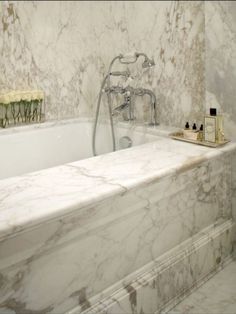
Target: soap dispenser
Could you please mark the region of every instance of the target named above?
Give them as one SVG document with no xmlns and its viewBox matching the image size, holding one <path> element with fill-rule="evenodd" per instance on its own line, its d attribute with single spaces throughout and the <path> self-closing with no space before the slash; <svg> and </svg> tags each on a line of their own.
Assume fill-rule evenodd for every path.
<svg viewBox="0 0 236 314">
<path fill-rule="evenodd" d="M 203 141 L 203 125 L 202 123 L 198 132 L 198 139 L 199 141 Z"/>
<path fill-rule="evenodd" d="M 204 140 L 209 142 L 220 143 L 224 141 L 223 122 L 223 116 L 221 115 L 217 115 L 217 111 L 216 108 L 210 108 L 210 115 L 206 115 L 204 119 Z"/>
</svg>

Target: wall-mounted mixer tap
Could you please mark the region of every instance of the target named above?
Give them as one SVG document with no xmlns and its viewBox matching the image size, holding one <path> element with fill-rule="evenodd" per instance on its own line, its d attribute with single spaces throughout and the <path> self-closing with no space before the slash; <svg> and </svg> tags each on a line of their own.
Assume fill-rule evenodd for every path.
<svg viewBox="0 0 236 314">
<path fill-rule="evenodd" d="M 134 114 L 131 99 L 131 91 L 126 88 L 125 87 L 122 91 L 122 94 L 124 94 L 124 103 L 113 109 L 112 114 L 114 116 L 116 116 L 118 114 L 122 114 L 125 121 L 129 121 L 134 120 Z"/>
<path fill-rule="evenodd" d="M 155 65 L 154 60 L 147 57 L 146 53 L 140 53 L 136 52 L 134 53 L 125 55 L 121 54 L 113 58 L 109 66 L 107 75 L 104 78 L 102 82 L 98 98 L 96 113 L 94 126 L 93 133 L 93 137 L 92 144 L 93 154 L 96 155 L 95 140 L 96 136 L 96 132 L 102 96 L 104 91 L 107 93 L 108 101 L 109 117 L 110 121 L 112 138 L 113 150 L 114 151 L 116 150 L 115 135 L 113 121 L 113 115 L 116 110 L 112 111 L 111 97 L 111 93 L 115 92 L 116 93 L 123 93 L 125 97 L 124 98 L 124 103 L 120 106 L 115 109 L 120 108 L 122 112 L 125 108 L 129 108 L 128 120 L 133 120 L 134 118 L 132 100 L 132 95 L 138 95 L 142 92 L 140 90 L 134 94 L 134 90 L 128 86 L 124 91 L 116 87 L 111 87 L 111 76 L 122 76 L 128 79 L 130 76 L 129 70 L 125 71 L 116 71 L 112 72 L 112 67 L 117 59 L 121 64 L 131 64 L 136 62 L 140 56 L 145 58 L 142 64 L 142 68 L 149 68 Z M 156 99 L 153 103 L 154 113 L 154 122 L 152 121 L 152 125 L 157 125 L 156 112 Z M 146 90 L 146 94 L 149 94 L 151 96 L 151 91 Z M 129 95 L 125 94 L 128 90 L 130 93 Z M 151 98 L 154 99 L 154 96 Z"/>
<path fill-rule="evenodd" d="M 148 95 L 150 98 L 150 120 L 149 125 L 152 126 L 158 125 L 157 116 L 157 101 L 154 92 L 148 89 L 142 88 L 134 88 L 130 86 L 125 87 L 125 88 L 118 86 L 112 86 L 109 88 L 105 89 L 105 92 L 108 93 L 119 94 L 124 95 L 124 103 L 118 106 L 112 110 L 112 116 L 115 116 L 119 114 L 123 114 L 123 117 L 125 121 L 130 121 L 135 119 L 134 114 L 133 102 L 132 101 L 135 95 L 136 96 L 141 96 Z M 128 108 L 128 117 L 126 113 L 127 110 Z"/>
</svg>

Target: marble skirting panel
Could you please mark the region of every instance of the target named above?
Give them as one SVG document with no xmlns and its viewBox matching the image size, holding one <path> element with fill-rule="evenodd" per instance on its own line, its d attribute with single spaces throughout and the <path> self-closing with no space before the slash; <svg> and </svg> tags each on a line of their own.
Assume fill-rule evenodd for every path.
<svg viewBox="0 0 236 314">
<path fill-rule="evenodd" d="M 91 298 L 128 276 L 131 281 L 133 273 L 207 227 L 223 219 L 231 218 L 231 153 L 225 153 L 199 163 L 198 158 L 195 165 L 194 160 L 180 168 L 170 176 L 157 179 L 126 191 L 122 194 L 110 197 L 85 208 L 81 208 L 70 215 L 19 231 L 15 230 L 12 234 L 0 240 L 0 313 L 4 313 L 8 310 L 12 313 L 63 313 L 81 304 L 83 309 L 89 306 Z"/>
<path fill-rule="evenodd" d="M 126 279 L 116 285 L 116 289 L 115 293 L 110 293 L 109 289 L 102 294 L 97 296 L 91 300 L 92 305 L 84 311 L 85 303 L 78 307 L 67 313 L 69 314 L 133 314 L 140 313 L 144 314 L 157 313 L 165 313 L 178 303 L 187 294 L 201 284 L 227 263 L 231 259 L 233 236 L 232 232 L 233 220 L 227 220 L 218 225 L 212 225 L 168 252 L 159 258 L 139 270 L 135 279 L 131 281 Z"/>
</svg>

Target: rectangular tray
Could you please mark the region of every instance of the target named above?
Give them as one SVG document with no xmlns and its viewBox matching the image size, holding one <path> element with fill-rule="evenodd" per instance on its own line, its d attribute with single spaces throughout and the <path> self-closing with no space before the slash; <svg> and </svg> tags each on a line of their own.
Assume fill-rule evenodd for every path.
<svg viewBox="0 0 236 314">
<path fill-rule="evenodd" d="M 173 139 L 182 141 L 199 145 L 215 148 L 222 146 L 229 142 L 231 141 L 226 139 L 223 142 L 219 143 L 215 143 L 204 141 L 193 140 L 187 139 L 183 137 L 183 133 L 181 132 L 177 132 L 173 133 L 170 133 L 169 136 L 170 137 Z"/>
</svg>

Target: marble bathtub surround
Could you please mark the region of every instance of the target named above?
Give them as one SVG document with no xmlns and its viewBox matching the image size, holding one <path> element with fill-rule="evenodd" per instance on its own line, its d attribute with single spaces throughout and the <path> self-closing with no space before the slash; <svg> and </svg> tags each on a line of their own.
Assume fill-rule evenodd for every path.
<svg viewBox="0 0 236 314">
<path fill-rule="evenodd" d="M 236 139 L 236 113 L 235 109 L 236 97 L 235 91 L 236 73 L 235 69 L 236 49 L 236 4 L 232 1 L 205 1 L 205 34 L 206 56 L 205 64 L 206 70 L 206 110 L 208 111 L 210 107 L 216 107 L 219 112 L 223 113 L 224 119 L 225 136 L 235 141 Z M 236 196 L 235 181 L 236 183 L 235 167 L 233 169 L 233 178 L 232 189 L 233 187 L 232 199 L 233 217 L 236 222 Z M 236 164 L 236 156 L 232 155 L 232 161 L 234 165 Z"/>
<path fill-rule="evenodd" d="M 136 275 L 136 280 L 127 279 L 116 285 L 115 293 L 107 291 L 91 299 L 91 303 L 89 308 L 85 309 L 80 305 L 67 314 L 79 314 L 77 313 L 90 314 L 143 313 L 148 314 L 153 313 L 157 314 L 162 313 L 166 313 L 188 295 L 208 280 L 218 271 L 219 271 L 231 261 L 230 252 L 232 245 L 232 223 L 221 224 L 221 227 L 213 227 L 205 229 L 197 236 L 193 237 L 144 267 Z M 223 251 L 219 248 L 224 247 Z"/>
<path fill-rule="evenodd" d="M 79 313 L 105 298 L 114 294 L 125 286 L 126 296 L 124 300 L 135 311 L 135 288 L 132 284 L 144 266 L 151 278 L 153 266 L 146 266 L 152 261 L 156 266 L 160 257 L 168 271 L 162 274 L 165 283 L 175 270 L 174 265 L 186 265 L 183 276 L 189 276 L 188 257 L 192 256 L 193 267 L 197 272 L 185 287 L 188 289 L 204 276 L 215 269 L 215 265 L 222 259 L 222 263 L 231 256 L 232 246 L 231 172 L 232 166 L 231 161 L 232 153 L 236 148 L 236 144 L 231 143 L 219 149 L 211 149 L 175 141 L 165 137 L 157 137 L 157 141 L 143 145 L 33 173 L 0 181 L 1 196 L 0 203 L 0 272 L 1 276 L 0 305 L 1 311 L 41 311 L 41 313 L 63 313 L 79 306 Z M 170 302 L 167 291 L 163 296 L 158 293 L 162 300 L 160 304 L 162 308 Z M 171 298 L 180 294 L 183 288 L 182 284 L 178 284 L 171 294 Z M 198 263 L 198 259 L 210 260 L 203 272 Z M 143 308 L 147 306 L 142 290 L 137 289 L 138 300 L 144 298 Z M 197 260 L 192 254 L 192 246 L 198 248 L 196 252 Z M 178 247 L 189 240 L 189 250 L 185 245 Z M 155 289 L 146 294 L 148 299 Z M 208 259 L 206 254 L 211 254 L 212 258 Z M 109 296 L 105 293 L 109 288 Z M 154 303 L 153 308 L 159 309 Z M 170 264 L 170 260 L 177 261 Z M 167 252 L 169 257 L 164 257 Z"/>
<path fill-rule="evenodd" d="M 0 313 L 79 313 L 114 314 L 141 313 L 148 314 L 171 308 L 184 295 L 231 259 L 235 234 L 235 195 L 236 177 L 235 173 L 236 143 L 231 143 L 222 148 L 212 149 L 174 141 L 158 135 L 156 141 L 126 150 L 68 164 L 0 181 Z M 49 2 L 5 1 L 0 3 L 0 90 L 41 88 L 45 93 L 48 120 L 60 120 L 64 118 L 93 116 L 100 86 L 111 58 L 121 52 L 134 51 L 143 51 L 154 57 L 156 65 L 153 69 L 146 71 L 138 64 L 133 67 L 135 87 L 143 86 L 154 91 L 160 104 L 158 113 L 162 124 L 183 127 L 186 121 L 195 121 L 199 124 L 209 106 L 219 108 L 226 118 L 227 137 L 235 139 L 234 106 L 234 94 L 235 78 L 232 70 L 235 51 L 234 6 L 233 2 L 171 1 L 141 2 L 131 1 Z M 137 99 L 136 121 L 149 121 L 149 98 Z M 14 128 L 3 132 L 14 132 Z M 103 115 L 107 114 L 105 105 Z M 116 70 L 127 70 L 123 67 Z"/>
<path fill-rule="evenodd" d="M 170 139 L 160 137 L 156 142 L 146 144 L 126 150 L 96 157 L 92 159 L 87 159 L 53 168 L 48 169 L 18 177 L 15 177 L 0 181 L 0 185 L 1 191 L 5 191 L 7 198 L 2 194 L 1 208 L 3 209 L 0 214 L 1 219 L 0 236 L 5 235 L 5 229 L 8 235 L 13 230 L 26 226 L 30 226 L 38 221 L 47 220 L 54 217 L 63 215 L 63 209 L 71 211 L 75 210 L 79 206 L 86 206 L 91 202 L 105 199 L 111 195 L 124 192 L 141 184 L 146 184 L 159 177 L 168 176 L 187 170 L 208 159 L 222 154 L 235 148 L 236 144 L 232 143 L 217 149 L 211 149 L 190 144 L 179 143 Z M 64 185 L 65 177 L 72 177 L 68 182 L 68 196 L 67 189 Z M 16 195 L 16 191 L 19 196 L 16 209 L 13 199 Z M 32 194 L 39 200 L 34 203 L 34 207 L 32 207 Z M 141 156 L 134 164 L 135 156 Z M 17 215 L 18 211 L 21 211 L 21 215 Z M 111 167 L 107 167 L 108 164 L 114 165 Z M 50 203 L 50 212 L 47 211 Z M 151 160 L 149 156 L 154 156 Z M 85 191 L 90 191 L 89 195 Z M 113 162 L 117 159 L 117 163 Z M 12 225 L 12 229 L 8 228 Z"/>
</svg>

